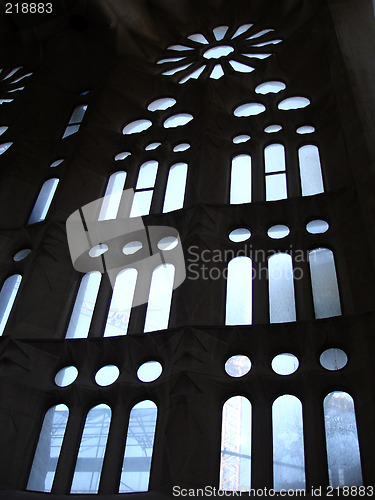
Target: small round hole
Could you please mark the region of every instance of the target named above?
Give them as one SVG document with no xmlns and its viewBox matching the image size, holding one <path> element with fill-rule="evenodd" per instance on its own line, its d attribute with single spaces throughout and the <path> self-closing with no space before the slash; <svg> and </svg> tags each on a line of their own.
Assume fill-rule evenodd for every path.
<svg viewBox="0 0 375 500">
<path fill-rule="evenodd" d="M 76 379 L 78 375 L 78 369 L 74 366 L 67 366 L 58 371 L 58 372 L 55 377 L 55 383 L 60 387 L 64 387 L 68 386 L 73 383 Z"/>
<path fill-rule="evenodd" d="M 123 247 L 123 250 L 122 250 L 125 255 L 131 255 L 139 251 L 143 246 L 143 244 L 139 241 L 135 240 L 128 243 Z"/>
<path fill-rule="evenodd" d="M 229 233 L 229 239 L 234 242 L 240 242 L 245 241 L 251 237 L 251 233 L 249 229 L 245 228 L 237 228 Z"/>
<path fill-rule="evenodd" d="M 281 239 L 287 236 L 290 232 L 289 228 L 285 225 L 275 225 L 271 227 L 270 227 L 267 232 L 268 236 L 273 239 Z"/>
<path fill-rule="evenodd" d="M 306 225 L 306 230 L 311 234 L 320 234 L 324 233 L 329 230 L 329 225 L 326 221 L 317 219 L 310 222 Z"/>
<path fill-rule="evenodd" d="M 113 365 L 106 365 L 97 371 L 95 378 L 96 383 L 101 386 L 107 386 L 112 384 L 116 381 L 119 376 L 119 370 L 117 366 Z"/>
<path fill-rule="evenodd" d="M 149 361 L 145 363 L 144 363 L 138 368 L 137 372 L 137 376 L 140 381 L 145 382 L 151 382 L 157 379 L 161 375 L 162 371 L 162 366 L 159 362 L 155 361 Z"/>
<path fill-rule="evenodd" d="M 106 244 L 101 243 L 97 245 L 96 245 L 89 250 L 89 256 L 93 258 L 95 258 L 103 254 L 108 251 L 108 247 Z"/>
<path fill-rule="evenodd" d="M 169 236 L 162 238 L 157 245 L 159 249 L 159 250 L 166 251 L 171 250 L 177 246 L 178 242 L 178 238 L 177 238 L 173 236 Z"/>
<path fill-rule="evenodd" d="M 280 375 L 289 375 L 293 373 L 298 369 L 299 363 L 297 357 L 292 354 L 288 353 L 283 353 L 274 357 L 271 364 L 272 368 L 274 372 Z"/>
<path fill-rule="evenodd" d="M 340 370 L 346 366 L 348 359 L 346 353 L 342 349 L 336 348 L 329 348 L 323 352 L 320 356 L 320 364 L 326 369 L 332 371 Z"/>
<path fill-rule="evenodd" d="M 251 367 L 251 361 L 247 356 L 243 355 L 234 355 L 227 360 L 225 364 L 225 369 L 226 373 L 232 377 L 241 377 L 245 375 L 250 371 Z"/>
</svg>

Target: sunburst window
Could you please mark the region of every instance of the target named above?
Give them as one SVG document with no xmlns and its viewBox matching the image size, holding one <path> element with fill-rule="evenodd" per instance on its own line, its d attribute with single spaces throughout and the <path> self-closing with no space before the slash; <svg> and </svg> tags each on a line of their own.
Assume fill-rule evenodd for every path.
<svg viewBox="0 0 375 500">
<path fill-rule="evenodd" d="M 181 85 L 191 79 L 197 79 L 202 76 L 214 79 L 219 79 L 223 76 L 234 71 L 242 73 L 249 73 L 255 70 L 261 60 L 270 57 L 275 51 L 275 46 L 283 40 L 275 38 L 273 29 L 262 29 L 251 24 L 243 24 L 235 30 L 225 26 L 219 26 L 205 33 L 195 33 L 187 37 L 183 44 L 168 46 L 166 57 L 156 62 L 163 67 L 162 74 L 167 76 L 176 75 Z"/>
<path fill-rule="evenodd" d="M 24 79 L 32 75 L 32 73 L 25 73 L 22 67 L 18 67 L 10 70 L 8 69 L 0 69 L 0 104 L 8 102 L 12 102 L 14 99 L 14 93 L 24 90 L 23 81 Z"/>
</svg>

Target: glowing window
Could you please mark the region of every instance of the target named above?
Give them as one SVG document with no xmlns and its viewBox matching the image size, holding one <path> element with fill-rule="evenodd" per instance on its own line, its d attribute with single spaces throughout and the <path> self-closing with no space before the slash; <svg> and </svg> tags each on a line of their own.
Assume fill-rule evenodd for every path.
<svg viewBox="0 0 375 500">
<path fill-rule="evenodd" d="M 124 457 L 121 474 L 119 490 L 119 493 L 147 491 L 149 486 L 150 474 L 157 416 L 157 407 L 151 400 L 145 400 L 135 405 L 130 413 Z"/>
<path fill-rule="evenodd" d="M 336 391 L 328 394 L 324 400 L 324 411 L 326 442 L 330 485 L 336 487 L 362 485 L 362 476 L 359 446 L 355 414 L 354 402 L 351 396 L 345 392 Z"/>
<path fill-rule="evenodd" d="M 230 204 L 238 204 L 251 202 L 251 188 L 252 184 L 251 179 L 251 156 L 242 154 L 241 155 L 235 156 L 232 161 L 230 195 Z"/>
<path fill-rule="evenodd" d="M 245 103 L 245 104 L 238 106 L 234 111 L 234 115 L 237 117 L 243 117 L 254 116 L 263 113 L 266 109 L 264 105 L 259 103 Z"/>
<path fill-rule="evenodd" d="M 187 175 L 188 165 L 185 163 L 178 163 L 171 166 L 168 177 L 167 184 L 164 201 L 163 209 L 163 213 L 165 213 L 182 208 L 184 203 L 185 190 Z"/>
<path fill-rule="evenodd" d="M 225 325 L 243 325 L 252 323 L 252 262 L 250 258 L 242 256 L 231 259 L 228 265 L 227 290 L 226 303 L 226 314 Z"/>
<path fill-rule="evenodd" d="M 291 255 L 284 253 L 276 253 L 270 257 L 268 262 L 269 280 L 269 311 L 271 323 L 280 323 L 294 321 L 296 320 L 295 300 L 294 289 L 293 272 L 292 259 Z"/>
<path fill-rule="evenodd" d="M 106 220 L 115 219 L 117 215 L 121 200 L 121 198 L 125 183 L 126 179 L 126 172 L 122 171 L 119 171 L 112 174 L 109 178 L 105 194 L 99 216 L 98 220 Z"/>
<path fill-rule="evenodd" d="M 119 375 L 119 369 L 117 366 L 113 365 L 107 365 L 105 366 L 104 366 L 98 370 L 95 376 L 95 382 L 99 385 L 104 387 L 112 384 L 118 379 Z"/>
<path fill-rule="evenodd" d="M 295 396 L 289 395 L 282 395 L 273 402 L 272 410 L 273 444 L 273 467 L 274 489 L 279 492 L 282 489 L 305 489 L 305 483 L 304 445 L 303 432 L 302 406 L 300 401 Z"/>
<path fill-rule="evenodd" d="M 299 163 L 302 193 L 303 196 L 308 196 L 318 194 L 324 192 L 322 173 L 318 147 L 314 145 L 306 145 L 299 148 L 298 152 L 299 158 Z"/>
<path fill-rule="evenodd" d="M 227 360 L 225 364 L 225 369 L 226 373 L 232 377 L 238 378 L 244 376 L 250 371 L 251 367 L 251 363 L 250 359 L 246 356 L 242 355 L 234 355 Z"/>
<path fill-rule="evenodd" d="M 66 405 L 62 404 L 52 407 L 46 412 L 40 434 L 28 480 L 27 489 L 37 491 L 50 492 L 52 487 L 63 440 L 69 415 L 69 411 Z"/>
<path fill-rule="evenodd" d="M 22 279 L 22 275 L 16 274 L 7 278 L 4 282 L 0 292 L 0 335 L 4 334 L 3 333 L 9 317 L 17 294 Z"/>
<path fill-rule="evenodd" d="M 59 179 L 55 178 L 51 178 L 46 181 L 43 185 L 40 191 L 28 221 L 28 225 L 39 222 L 44 220 L 50 207 L 53 198 L 58 185 Z"/>
<path fill-rule="evenodd" d="M 285 149 L 283 145 L 275 143 L 266 147 L 264 152 L 266 183 L 266 201 L 278 200 L 287 198 L 286 170 L 285 155 Z"/>
<path fill-rule="evenodd" d="M 145 382 L 150 382 L 154 381 L 159 378 L 161 374 L 163 369 L 161 364 L 157 361 L 149 361 L 144 363 L 138 368 L 137 372 L 137 376 L 140 381 Z"/>
<path fill-rule="evenodd" d="M 153 159 L 142 164 L 139 171 L 138 177 L 133 200 L 132 207 L 130 213 L 130 217 L 136 217 L 146 215 L 150 212 L 151 203 L 158 169 L 158 162 Z"/>
<path fill-rule="evenodd" d="M 251 437 L 252 409 L 250 401 L 246 398 L 242 396 L 234 396 L 226 401 L 223 407 L 222 418 L 221 449 L 220 476 L 220 490 L 239 491 L 249 491 L 251 486 Z"/>
<path fill-rule="evenodd" d="M 323 352 L 320 356 L 320 364 L 326 369 L 332 371 L 336 371 L 341 369 L 345 367 L 348 361 L 348 358 L 346 354 L 342 349 L 336 348 L 329 348 Z"/>
<path fill-rule="evenodd" d="M 87 105 L 78 105 L 74 110 L 69 121 L 69 123 L 63 135 L 63 138 L 67 137 L 76 133 L 77 133 L 83 120 L 85 113 L 87 109 Z"/>
<path fill-rule="evenodd" d="M 75 468 L 72 484 L 70 493 L 97 493 L 101 474 L 111 419 L 111 410 L 108 405 L 100 404 L 91 409 L 87 414 L 77 458 Z"/>
<path fill-rule="evenodd" d="M 71 385 L 76 379 L 78 375 L 78 371 L 76 367 L 74 366 L 67 366 L 58 371 L 58 372 L 55 377 L 55 382 L 57 386 L 61 387 L 65 387 Z"/>
<path fill-rule="evenodd" d="M 128 268 L 121 271 L 117 276 L 115 282 L 111 301 L 104 333 L 104 337 L 126 335 L 127 333 L 129 321 L 137 279 L 137 270 L 132 268 Z"/>
<path fill-rule="evenodd" d="M 82 278 L 73 309 L 66 334 L 66 338 L 83 338 L 87 337 L 90 326 L 93 313 L 101 280 L 101 272 L 96 271 L 85 274 Z"/>
<path fill-rule="evenodd" d="M 337 316 L 341 315 L 341 309 L 339 291 L 333 252 L 325 248 L 319 248 L 309 252 L 309 261 L 315 314 L 316 319 Z"/>
<path fill-rule="evenodd" d="M 171 264 L 162 264 L 155 269 L 152 275 L 149 298 L 148 303 L 144 331 L 147 332 L 168 329 L 170 311 L 174 281 L 175 267 Z"/>
</svg>

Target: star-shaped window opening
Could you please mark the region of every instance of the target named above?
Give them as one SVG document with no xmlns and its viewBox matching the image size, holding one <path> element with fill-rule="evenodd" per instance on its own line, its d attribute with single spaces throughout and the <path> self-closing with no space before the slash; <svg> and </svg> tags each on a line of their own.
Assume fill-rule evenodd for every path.
<svg viewBox="0 0 375 500">
<path fill-rule="evenodd" d="M 191 79 L 206 78 L 219 79 L 226 74 L 236 71 L 242 73 L 251 73 L 265 59 L 275 53 L 275 46 L 283 41 L 279 38 L 276 38 L 274 29 L 263 29 L 250 23 L 242 25 L 236 29 L 231 29 L 227 26 L 219 26 L 206 32 L 189 35 L 181 45 L 172 45 L 167 48 L 167 57 L 156 61 L 162 68 L 162 74 L 167 76 L 175 75 L 181 85 Z"/>
</svg>

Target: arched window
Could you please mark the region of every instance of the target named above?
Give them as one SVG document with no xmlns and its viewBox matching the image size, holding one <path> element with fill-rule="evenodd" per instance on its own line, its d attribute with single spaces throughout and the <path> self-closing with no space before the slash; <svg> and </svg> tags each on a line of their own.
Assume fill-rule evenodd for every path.
<svg viewBox="0 0 375 500">
<path fill-rule="evenodd" d="M 109 178 L 105 194 L 99 216 L 99 220 L 107 220 L 116 218 L 121 200 L 122 193 L 124 188 L 126 177 L 126 172 L 122 171 L 119 171 L 112 174 Z"/>
<path fill-rule="evenodd" d="M 165 213 L 182 208 L 184 203 L 185 190 L 187 174 L 188 165 L 185 163 L 178 163 L 171 166 L 169 172 L 165 195 L 163 209 L 163 213 Z"/>
<path fill-rule="evenodd" d="M 250 258 L 242 256 L 231 259 L 228 265 L 227 287 L 226 306 L 226 314 L 225 325 L 243 325 L 252 323 L 252 262 Z"/>
<path fill-rule="evenodd" d="M 285 253 L 277 253 L 270 257 L 268 262 L 269 282 L 269 301 L 270 323 L 278 323 L 287 322 L 296 320 L 295 300 L 294 289 L 293 274 L 292 259 L 290 255 Z"/>
<path fill-rule="evenodd" d="M 107 319 L 104 335 L 105 337 L 123 335 L 127 334 L 129 319 L 131 311 L 137 278 L 137 270 L 132 268 L 126 268 L 117 275 L 113 289 L 113 293 Z"/>
<path fill-rule="evenodd" d="M 149 214 L 156 178 L 158 167 L 158 162 L 153 159 L 142 164 L 140 168 L 136 185 L 132 207 L 130 213 L 130 217 L 135 217 Z"/>
<path fill-rule="evenodd" d="M 303 196 L 315 195 L 324 192 L 321 165 L 318 147 L 312 144 L 303 146 L 298 150 L 300 174 L 302 193 Z"/>
<path fill-rule="evenodd" d="M 251 156 L 243 154 L 235 156 L 232 161 L 231 176 L 230 199 L 230 203 L 233 204 L 249 203 L 252 199 L 251 193 L 252 185 Z"/>
<path fill-rule="evenodd" d="M 17 293 L 22 279 L 22 275 L 16 274 L 7 278 L 4 282 L 0 292 L 0 335 L 4 334 L 3 333 L 14 303 Z"/>
<path fill-rule="evenodd" d="M 292 489 L 305 489 L 305 483 L 304 445 L 303 432 L 302 405 L 297 397 L 290 395 L 283 395 L 276 399 L 273 404 L 272 410 L 273 444 L 273 468 L 274 488 L 276 491 Z"/>
<path fill-rule="evenodd" d="M 77 106 L 74 110 L 69 121 L 69 123 L 63 135 L 63 138 L 67 137 L 73 134 L 77 133 L 83 120 L 85 113 L 87 109 L 87 105 L 83 104 L 78 106 Z"/>
<path fill-rule="evenodd" d="M 145 323 L 144 332 L 147 332 L 166 329 L 168 328 L 174 280 L 175 269 L 174 265 L 168 263 L 159 265 L 153 272 L 151 281 L 149 298 L 148 303 Z"/>
<path fill-rule="evenodd" d="M 97 271 L 93 271 L 84 275 L 81 281 L 79 289 L 76 298 L 74 307 L 71 316 L 67 331 L 66 338 L 83 338 L 87 337 L 90 326 L 93 313 L 101 280 L 101 273 Z"/>
<path fill-rule="evenodd" d="M 325 248 L 318 248 L 309 252 L 309 261 L 311 277 L 315 316 L 317 319 L 337 316 L 341 314 L 340 298 L 333 252 Z"/>
<path fill-rule="evenodd" d="M 222 418 L 221 451 L 220 474 L 220 489 L 232 491 L 249 491 L 251 486 L 251 438 L 252 416 L 252 409 L 250 401 L 246 398 L 242 396 L 234 396 L 226 401 L 223 407 Z"/>
<path fill-rule="evenodd" d="M 362 477 L 359 447 L 355 414 L 354 403 L 353 399 L 347 392 L 335 391 L 327 395 L 324 400 L 324 413 L 327 454 L 329 473 L 329 483 L 334 487 L 362 485 Z"/>
<path fill-rule="evenodd" d="M 97 493 L 98 491 L 102 467 L 103 465 L 111 419 L 111 410 L 108 405 L 100 404 L 91 409 L 87 414 L 77 458 L 75 468 L 71 489 L 70 493 Z"/>
<path fill-rule="evenodd" d="M 148 491 L 149 483 L 154 441 L 157 416 L 157 409 L 156 404 L 149 400 L 145 400 L 135 405 L 132 409 L 130 415 L 124 457 L 121 474 L 119 490 L 120 493 L 127 492 Z"/>
<path fill-rule="evenodd" d="M 59 179 L 57 178 L 51 178 L 46 181 L 42 186 L 28 221 L 28 225 L 39 222 L 44 220 L 50 207 L 53 198 L 58 185 Z"/>
<path fill-rule="evenodd" d="M 52 407 L 46 412 L 40 434 L 28 480 L 27 489 L 37 491 L 50 492 L 52 487 L 62 444 L 64 437 L 69 414 L 68 406 L 61 404 Z"/>
<path fill-rule="evenodd" d="M 265 148 L 264 152 L 266 183 L 266 201 L 278 200 L 287 198 L 286 166 L 285 159 L 285 149 L 282 144 L 274 143 Z"/>
</svg>

